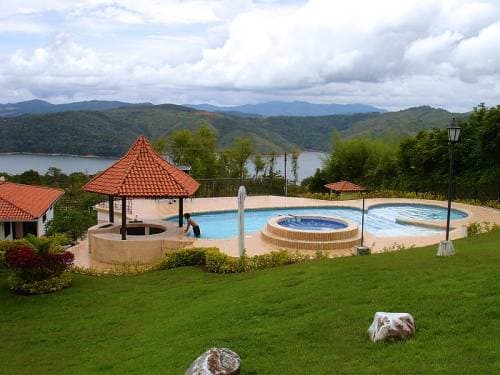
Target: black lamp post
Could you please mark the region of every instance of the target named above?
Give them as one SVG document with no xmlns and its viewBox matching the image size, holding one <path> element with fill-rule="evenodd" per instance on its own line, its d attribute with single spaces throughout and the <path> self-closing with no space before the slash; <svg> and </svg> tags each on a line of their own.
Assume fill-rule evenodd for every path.
<svg viewBox="0 0 500 375">
<path fill-rule="evenodd" d="M 461 129 L 456 123 L 456 119 L 453 117 L 451 122 L 447 129 L 448 136 L 449 152 L 449 158 L 450 162 L 449 167 L 449 175 L 448 198 L 447 220 L 446 231 L 446 240 L 441 243 L 438 251 L 438 255 L 452 255 L 454 252 L 453 246 L 449 240 L 450 219 L 451 213 L 451 203 L 453 192 L 453 162 L 454 144 L 458 142 L 460 134 Z"/>
</svg>

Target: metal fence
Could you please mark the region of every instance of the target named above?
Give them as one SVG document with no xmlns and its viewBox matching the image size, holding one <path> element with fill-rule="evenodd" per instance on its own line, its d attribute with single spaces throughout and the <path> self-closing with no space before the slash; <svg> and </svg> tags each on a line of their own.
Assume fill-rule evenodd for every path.
<svg viewBox="0 0 500 375">
<path fill-rule="evenodd" d="M 211 197 L 232 196 L 236 196 L 238 191 L 239 186 L 245 186 L 248 195 L 285 195 L 285 180 L 279 177 L 271 178 L 265 177 L 267 178 L 228 178 L 206 179 L 196 179 L 200 183 L 200 187 L 194 197 Z"/>
</svg>

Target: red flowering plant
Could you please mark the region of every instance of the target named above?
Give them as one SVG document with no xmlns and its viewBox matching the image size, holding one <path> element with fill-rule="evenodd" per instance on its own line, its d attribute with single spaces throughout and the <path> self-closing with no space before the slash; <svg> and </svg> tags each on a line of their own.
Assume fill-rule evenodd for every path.
<svg viewBox="0 0 500 375">
<path fill-rule="evenodd" d="M 34 249 L 27 245 L 18 245 L 13 247 L 6 252 L 5 260 L 7 265 L 24 280 L 29 281 L 43 280 L 51 277 L 60 275 L 72 265 L 74 259 L 74 255 L 68 251 L 56 253 L 37 253 Z"/>
<path fill-rule="evenodd" d="M 71 278 L 68 269 L 73 264 L 74 256 L 71 252 L 62 250 L 60 246 L 56 242 L 49 238 L 37 238 L 33 236 L 32 238 L 26 238 L 26 242 L 12 244 L 7 250 L 5 254 L 5 263 L 13 272 L 9 280 L 12 289 L 27 293 L 44 293 L 54 291 L 69 285 Z"/>
</svg>

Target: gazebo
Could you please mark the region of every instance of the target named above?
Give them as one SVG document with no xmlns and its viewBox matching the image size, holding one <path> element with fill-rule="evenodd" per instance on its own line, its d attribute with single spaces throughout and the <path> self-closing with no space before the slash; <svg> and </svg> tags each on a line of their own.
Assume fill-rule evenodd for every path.
<svg viewBox="0 0 500 375">
<path fill-rule="evenodd" d="M 176 198 L 179 203 L 179 227 L 183 227 L 183 198 L 192 196 L 201 185 L 190 176 L 165 160 L 155 151 L 145 137 L 141 135 L 125 155 L 112 165 L 89 181 L 83 188 L 84 191 L 107 195 L 109 200 L 109 222 L 114 223 L 114 197 L 121 197 L 122 209 L 121 237 L 124 241 L 127 235 L 126 216 L 126 198 L 143 198 L 147 199 Z"/>
<path fill-rule="evenodd" d="M 365 188 L 361 186 L 348 181 L 337 181 L 339 182 L 330 183 L 323 186 L 331 191 L 329 192 L 335 191 L 336 193 L 351 192 L 359 192 L 366 191 L 366 189 Z"/>
</svg>

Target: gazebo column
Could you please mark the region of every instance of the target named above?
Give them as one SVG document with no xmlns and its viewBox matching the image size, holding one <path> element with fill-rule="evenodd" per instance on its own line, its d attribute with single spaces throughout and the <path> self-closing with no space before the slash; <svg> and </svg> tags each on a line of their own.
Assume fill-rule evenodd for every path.
<svg viewBox="0 0 500 375">
<path fill-rule="evenodd" d="M 109 197 L 108 195 L 108 205 L 109 217 L 109 221 L 110 223 L 114 223 L 114 197 L 110 195 Z"/>
<path fill-rule="evenodd" d="M 127 231 L 126 224 L 126 197 L 124 196 L 122 196 L 122 219 L 121 232 L 121 236 L 122 240 L 126 240 Z"/>
<path fill-rule="evenodd" d="M 183 198 L 181 197 L 178 198 L 179 202 L 179 208 L 178 221 L 178 225 L 179 227 L 183 227 Z"/>
</svg>

